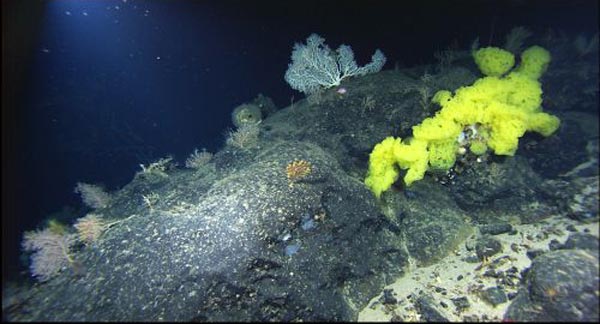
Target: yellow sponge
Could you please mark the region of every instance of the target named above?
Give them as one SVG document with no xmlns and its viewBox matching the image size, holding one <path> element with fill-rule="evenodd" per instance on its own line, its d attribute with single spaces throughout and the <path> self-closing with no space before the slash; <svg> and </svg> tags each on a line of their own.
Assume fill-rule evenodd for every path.
<svg viewBox="0 0 600 324">
<path fill-rule="evenodd" d="M 546 69 L 551 59 L 551 56 L 549 52 L 543 48 L 539 46 L 533 46 L 525 50 L 521 55 L 521 61 L 520 65 L 515 72 L 528 77 L 532 79 L 539 79 Z"/>
<path fill-rule="evenodd" d="M 514 65 L 515 61 L 513 54 L 505 50 L 494 47 L 486 47 L 478 50 L 473 53 L 475 62 L 483 74 L 487 76 L 501 76 L 508 72 Z"/>
<path fill-rule="evenodd" d="M 483 154 L 490 148 L 496 155 L 513 155 L 518 147 L 519 138 L 527 131 L 535 131 L 546 137 L 556 131 L 560 124 L 560 119 L 541 111 L 542 91 L 539 79 L 550 61 L 550 53 L 539 46 L 533 46 L 523 52 L 520 66 L 509 73 L 514 64 L 514 57 L 511 53 L 498 48 L 489 47 L 478 50 L 473 54 L 476 62 L 483 74 L 487 75 L 471 85 L 459 88 L 454 95 L 449 91 L 443 90 L 436 93 L 431 101 L 439 104 L 442 108 L 435 116 L 426 118 L 418 125 L 413 126 L 413 138 L 404 142 L 399 138 L 389 137 L 375 146 L 370 156 L 369 171 L 365 183 L 378 197 L 396 181 L 400 173 L 400 169 L 407 170 L 403 180 L 408 187 L 415 181 L 421 180 L 428 169 L 448 170 L 454 165 L 459 144 L 459 138 L 464 137 L 465 128 L 476 129 L 477 137 L 471 139 L 470 146 L 471 152 L 478 155 Z"/>
<path fill-rule="evenodd" d="M 365 180 L 365 184 L 372 190 L 378 198 L 382 192 L 385 191 L 397 180 L 399 172 L 395 166 L 396 162 L 394 154 L 394 149 L 401 143 L 401 139 L 396 139 L 393 137 L 388 137 L 376 145 L 370 155 L 368 176 Z"/>
</svg>

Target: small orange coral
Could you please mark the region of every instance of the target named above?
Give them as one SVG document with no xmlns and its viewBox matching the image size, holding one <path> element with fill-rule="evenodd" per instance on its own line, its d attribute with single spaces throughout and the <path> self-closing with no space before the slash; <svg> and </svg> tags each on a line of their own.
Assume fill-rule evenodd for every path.
<svg viewBox="0 0 600 324">
<path fill-rule="evenodd" d="M 295 160 L 287 165 L 286 170 L 287 177 L 290 182 L 295 182 L 309 175 L 312 171 L 312 167 L 311 163 L 305 160 Z"/>
<path fill-rule="evenodd" d="M 87 245 L 91 244 L 96 241 L 107 227 L 106 222 L 94 214 L 89 214 L 84 217 L 78 219 L 74 225 L 79 235 L 79 240 Z"/>
</svg>

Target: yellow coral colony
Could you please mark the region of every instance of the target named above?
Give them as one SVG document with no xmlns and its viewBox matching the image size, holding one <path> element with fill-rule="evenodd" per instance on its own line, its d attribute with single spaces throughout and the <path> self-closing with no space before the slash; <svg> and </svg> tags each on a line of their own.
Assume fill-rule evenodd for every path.
<svg viewBox="0 0 600 324">
<path fill-rule="evenodd" d="M 522 53 L 520 65 L 509 73 L 514 64 L 514 56 L 509 52 L 498 48 L 490 47 L 479 49 L 473 53 L 476 64 L 485 76 L 471 85 L 459 88 L 453 96 L 450 91 L 443 90 L 436 93 L 432 100 L 443 108 L 433 117 L 427 118 L 420 124 L 413 127 L 413 138 L 409 141 L 403 141 L 399 138 L 388 137 L 375 146 L 370 156 L 369 169 L 365 183 L 378 197 L 394 183 L 399 175 L 398 169 L 408 169 L 404 178 L 405 185 L 410 185 L 415 181 L 422 179 L 428 168 L 446 170 L 454 165 L 460 135 L 467 127 L 480 129 L 482 137 L 473 146 L 472 151 L 476 154 L 483 154 L 488 147 L 497 155 L 514 155 L 518 145 L 518 139 L 527 131 L 533 131 L 549 137 L 560 125 L 560 119 L 541 110 L 542 91 L 539 79 L 550 61 L 550 53 L 539 46 L 533 46 Z"/>
</svg>

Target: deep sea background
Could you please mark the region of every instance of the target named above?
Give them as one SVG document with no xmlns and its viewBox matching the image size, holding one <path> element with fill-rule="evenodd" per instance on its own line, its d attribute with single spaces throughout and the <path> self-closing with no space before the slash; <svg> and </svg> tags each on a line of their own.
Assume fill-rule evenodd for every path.
<svg viewBox="0 0 600 324">
<path fill-rule="evenodd" d="M 23 231 L 34 229 L 53 213 L 76 214 L 82 211 L 80 197 L 72 191 L 77 182 L 101 184 L 111 192 L 129 183 L 141 163 L 147 164 L 171 154 L 180 164 L 197 147 L 213 152 L 223 146 L 226 130 L 233 127 L 230 114 L 235 107 L 254 98 L 260 93 L 272 98 L 279 109 L 303 98 L 302 94 L 291 89 L 284 79 L 294 42 L 304 42 L 310 33 L 320 34 L 332 49 L 344 43 L 352 47 L 359 65 L 367 63 L 376 48 L 382 49 L 388 60 L 384 69 L 436 63 L 433 53 L 455 44 L 466 50 L 477 36 L 481 45 L 501 45 L 507 32 L 515 26 L 525 26 L 538 36 L 550 28 L 576 35 L 582 33 L 591 36 L 598 31 L 598 3 L 592 0 L 494 1 L 197 1 L 101 0 L 14 1 L 2 1 L 2 265 L 3 283 L 25 269 L 19 246 Z"/>
</svg>

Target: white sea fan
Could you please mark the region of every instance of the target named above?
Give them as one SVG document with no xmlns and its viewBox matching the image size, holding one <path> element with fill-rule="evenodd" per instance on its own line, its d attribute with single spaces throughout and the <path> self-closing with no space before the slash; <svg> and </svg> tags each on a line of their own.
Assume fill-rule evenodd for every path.
<svg viewBox="0 0 600 324">
<path fill-rule="evenodd" d="M 32 274 L 40 281 L 46 281 L 55 276 L 61 269 L 69 266 L 73 261 L 70 255 L 70 250 L 75 241 L 74 235 L 70 234 L 62 234 L 56 233 L 47 228 L 41 231 L 36 231 L 26 232 L 22 243 L 22 247 L 24 251 L 32 252 L 30 270 Z"/>
<path fill-rule="evenodd" d="M 371 62 L 363 67 L 359 67 L 355 61 L 353 52 L 350 46 L 346 45 L 342 45 L 334 52 L 324 43 L 325 39 L 314 33 L 307 38 L 306 44 L 295 43 L 292 53 L 292 61 L 289 65 L 285 75 L 285 79 L 292 88 L 307 94 L 311 94 L 323 88 L 328 88 L 339 85 L 342 80 L 348 77 L 373 73 L 380 71 L 386 61 L 384 54 L 378 49 L 374 52 Z"/>
</svg>

